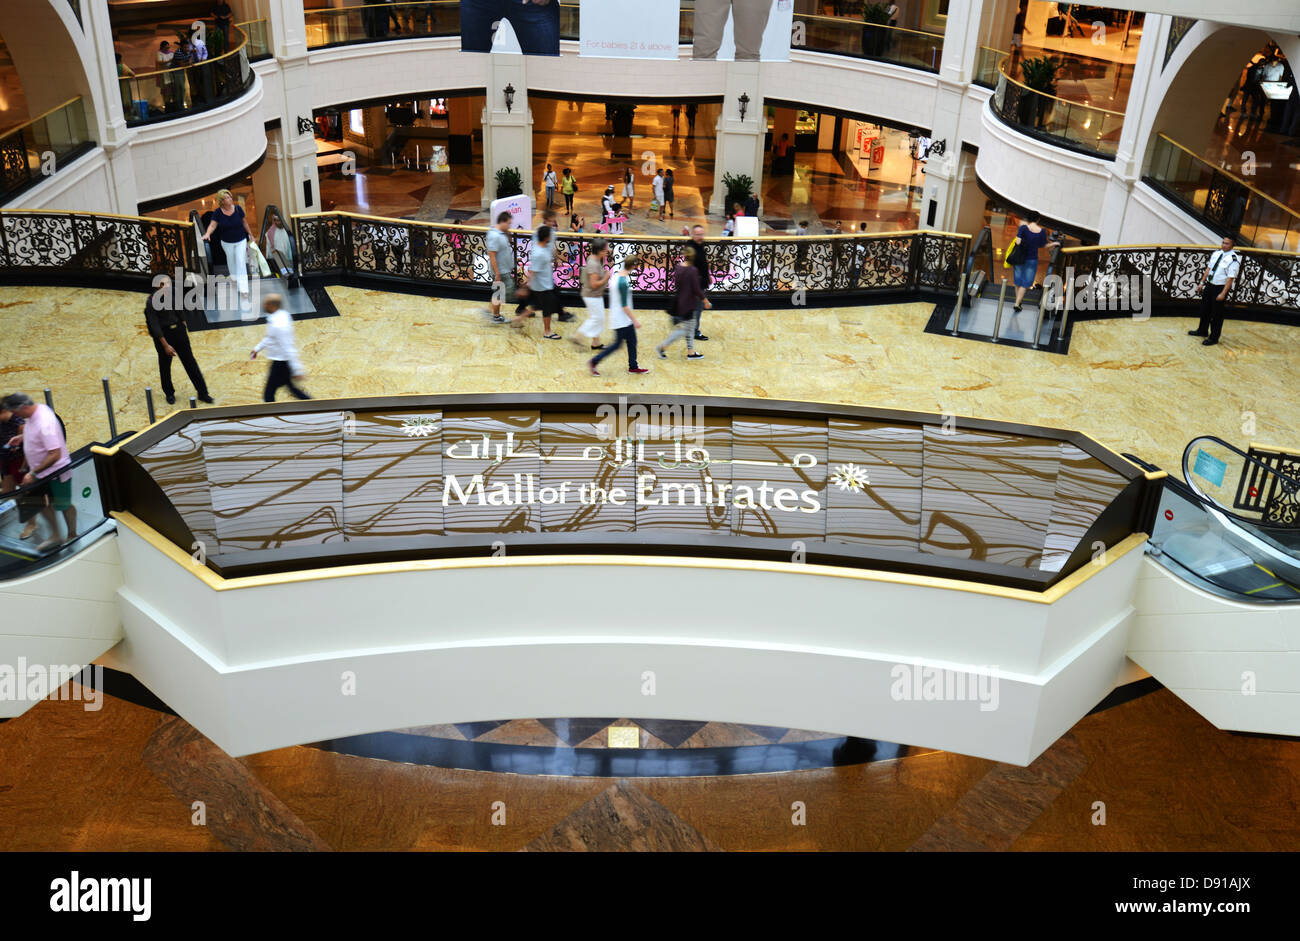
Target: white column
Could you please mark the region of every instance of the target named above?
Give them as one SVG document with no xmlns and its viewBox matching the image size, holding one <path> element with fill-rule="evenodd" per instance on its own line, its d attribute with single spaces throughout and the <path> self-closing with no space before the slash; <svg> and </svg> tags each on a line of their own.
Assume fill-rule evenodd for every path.
<svg viewBox="0 0 1300 941">
<path fill-rule="evenodd" d="M 761 79 L 763 68 L 760 62 L 744 61 L 718 64 L 725 72 L 724 99 L 716 127 L 715 185 L 707 210 L 711 214 L 724 214 L 730 207 L 724 206 L 726 188 L 722 181 L 725 173 L 749 175 L 754 181 L 754 191 L 761 196 L 766 123 L 764 115 L 764 99 Z M 748 95 L 748 104 L 744 119 L 740 115 L 740 98 Z"/>
<path fill-rule="evenodd" d="M 102 147 L 107 158 L 110 183 L 105 211 L 125 215 L 136 215 L 138 202 L 135 172 L 130 147 L 136 131 L 126 126 L 117 72 L 107 0 L 84 0 L 85 32 L 92 45 L 95 57 L 86 64 L 93 81 L 100 85 L 102 106 L 95 112 L 87 105 L 88 130 Z"/>
<path fill-rule="evenodd" d="M 485 106 L 482 113 L 484 181 L 481 206 L 486 209 L 496 197 L 496 173 L 499 168 L 512 167 L 520 172 L 524 194 L 531 193 L 533 184 L 532 116 L 528 101 L 525 55 L 506 53 L 483 53 L 491 58 Z M 513 88 L 513 101 L 508 111 L 504 92 L 508 85 Z"/>
<path fill-rule="evenodd" d="M 1125 111 L 1124 122 L 1114 161 L 1108 168 L 1110 173 L 1103 199 L 1099 239 L 1101 245 L 1125 244 L 1126 240 L 1123 235 L 1128 205 L 1134 186 L 1140 181 L 1150 139 L 1142 130 L 1152 124 L 1148 119 L 1162 104 L 1157 96 L 1148 94 L 1149 87 L 1157 85 L 1162 67 L 1163 52 L 1171 22 L 1171 17 L 1147 13 Z"/>
<path fill-rule="evenodd" d="M 268 18 L 272 51 L 280 67 L 281 77 L 279 100 L 270 100 L 270 113 L 279 113 L 280 127 L 278 133 L 268 134 L 268 151 L 264 165 L 257 175 L 258 199 L 262 206 L 274 202 L 284 214 L 319 212 L 321 208 L 319 181 L 317 173 L 315 131 L 312 123 L 313 101 L 308 65 L 303 5 L 295 0 L 267 0 L 265 14 Z M 264 185 L 272 192 L 261 192 Z M 270 173 L 265 164 L 271 164 Z"/>
<path fill-rule="evenodd" d="M 960 4 L 951 4 L 946 23 L 943 51 L 931 125 L 931 137 L 935 142 L 943 141 L 944 155 L 930 157 L 926 166 L 924 194 L 920 210 L 920 228 L 949 231 L 957 230 L 962 182 L 959 173 L 961 142 L 960 130 L 964 111 L 977 106 L 966 94 L 976 66 L 984 20 L 987 12 L 984 0 L 970 0 Z"/>
</svg>

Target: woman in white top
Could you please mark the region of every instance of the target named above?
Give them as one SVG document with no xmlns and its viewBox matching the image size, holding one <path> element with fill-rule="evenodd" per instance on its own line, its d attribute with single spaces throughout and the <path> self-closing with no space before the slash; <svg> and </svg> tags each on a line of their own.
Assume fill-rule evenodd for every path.
<svg viewBox="0 0 1300 941">
<path fill-rule="evenodd" d="M 558 179 L 553 169 L 552 165 L 548 163 L 546 166 L 546 171 L 544 175 L 544 183 L 547 209 L 553 208 L 556 189 L 558 185 Z"/>
<path fill-rule="evenodd" d="M 632 208 L 635 194 L 634 175 L 631 167 L 625 168 L 624 183 L 622 192 L 622 196 L 625 201 L 628 208 Z"/>
</svg>

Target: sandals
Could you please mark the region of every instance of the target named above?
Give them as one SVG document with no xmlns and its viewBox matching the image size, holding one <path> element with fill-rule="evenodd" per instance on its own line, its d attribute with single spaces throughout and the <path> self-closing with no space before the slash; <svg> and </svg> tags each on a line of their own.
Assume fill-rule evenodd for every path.
<svg viewBox="0 0 1300 941">
<path fill-rule="evenodd" d="M 686 359 L 695 359 L 704 358 L 704 354 L 699 352 L 688 352 Z"/>
<path fill-rule="evenodd" d="M 562 339 L 562 336 L 556 333 L 544 334 L 543 338 L 550 340 L 558 340 Z"/>
</svg>

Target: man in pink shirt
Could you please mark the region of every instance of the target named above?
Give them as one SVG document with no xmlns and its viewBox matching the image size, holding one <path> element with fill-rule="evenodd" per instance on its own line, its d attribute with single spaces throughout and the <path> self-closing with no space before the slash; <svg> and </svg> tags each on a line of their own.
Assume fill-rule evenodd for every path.
<svg viewBox="0 0 1300 941">
<path fill-rule="evenodd" d="M 50 526 L 51 536 L 37 547 L 40 552 L 55 548 L 65 541 L 60 539 L 56 511 L 62 511 L 67 528 L 67 543 L 76 538 L 76 510 L 72 503 L 71 473 L 58 474 L 71 463 L 66 441 L 59 419 L 48 405 L 38 405 L 26 394 L 18 393 L 8 397 L 4 402 L 5 408 L 25 420 L 22 432 L 10 439 L 10 447 L 21 443 L 28 472 L 20 479 L 20 487 L 40 482 L 44 485 L 32 491 L 27 499 L 40 502 L 40 514 Z"/>
</svg>

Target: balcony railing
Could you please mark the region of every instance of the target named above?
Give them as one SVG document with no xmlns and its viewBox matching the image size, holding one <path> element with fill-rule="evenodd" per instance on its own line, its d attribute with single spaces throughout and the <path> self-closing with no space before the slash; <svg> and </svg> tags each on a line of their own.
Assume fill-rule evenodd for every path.
<svg viewBox="0 0 1300 941">
<path fill-rule="evenodd" d="M 994 114 L 1011 127 L 1035 137 L 1091 155 L 1114 159 L 1124 119 L 1124 114 L 1039 92 L 1010 77 L 1004 60 L 999 67 L 996 89 L 989 102 Z"/>
<path fill-rule="evenodd" d="M 976 64 L 972 79 L 972 83 L 996 90 L 1000 74 L 1000 66 L 1002 61 L 1008 57 L 1009 53 L 989 47 L 980 46 L 977 51 Z"/>
<path fill-rule="evenodd" d="M 228 52 L 199 63 L 123 77 L 119 81 L 126 123 L 132 126 L 147 124 L 213 109 L 241 97 L 252 85 L 256 76 L 249 64 L 250 40 L 240 26 L 232 26 L 232 34 L 236 42 Z"/>
<path fill-rule="evenodd" d="M 0 204 L 6 203 L 59 170 L 62 166 L 94 147 L 88 132 L 83 99 L 79 96 L 5 133 L 0 139 Z"/>
<path fill-rule="evenodd" d="M 938 72 L 943 49 L 944 35 L 882 25 L 870 24 L 843 17 L 811 15 L 797 15 L 796 20 L 803 23 L 805 28 L 805 44 L 792 48 L 884 61 L 932 72 Z"/>
<path fill-rule="evenodd" d="M 260 19 L 234 24 L 247 38 L 247 56 L 250 61 L 257 61 L 269 58 L 272 54 L 268 21 L 264 19 Z"/>
<path fill-rule="evenodd" d="M 1195 154 L 1164 134 L 1157 134 L 1146 181 L 1216 231 L 1237 237 L 1244 243 L 1260 248 L 1292 252 L 1300 251 L 1300 214 L 1260 191 L 1241 178 Z"/>
<path fill-rule="evenodd" d="M 68 283 L 119 284 L 141 288 L 149 287 L 155 274 L 173 274 L 177 269 L 198 272 L 198 257 L 190 225 L 175 221 L 104 214 L 17 210 L 0 210 L 0 283 Z"/>
<path fill-rule="evenodd" d="M 307 11 L 306 16 L 307 44 L 312 49 L 348 44 L 442 36 L 460 35 L 460 4 L 451 0 L 425 0 L 421 1 Z M 796 14 L 796 20 L 803 24 L 801 50 L 881 60 L 934 72 L 938 70 L 943 44 L 943 35 L 861 22 L 847 17 Z M 577 41 L 580 37 L 579 4 L 562 2 L 559 6 L 559 33 L 562 40 Z M 693 9 L 682 8 L 679 15 L 679 41 L 683 46 L 693 43 Z"/>
<path fill-rule="evenodd" d="M 1068 286 L 1073 280 L 1074 289 L 1068 292 L 1071 319 L 1080 319 L 1130 310 L 1135 284 L 1153 311 L 1191 315 L 1199 310 L 1201 299 L 1198 285 L 1216 246 L 1167 246 L 1147 245 L 1067 248 L 1061 251 L 1061 269 Z M 1228 308 L 1262 315 L 1300 327 L 1300 254 L 1247 249 L 1241 251 L 1241 267 L 1226 301 Z"/>
<path fill-rule="evenodd" d="M 425 0 L 421 2 L 383 4 L 307 11 L 305 17 L 308 49 L 358 43 L 438 36 L 460 36 L 459 0 Z"/>
<path fill-rule="evenodd" d="M 803 292 L 808 296 L 906 293 L 915 291 L 956 292 L 971 238 L 958 234 L 922 231 L 848 236 L 792 236 L 749 239 L 726 238 L 707 240 L 713 296 L 771 299 Z M 486 245 L 487 228 L 441 225 L 337 212 L 294 216 L 303 275 L 355 276 L 458 289 L 476 285 L 487 289 L 493 281 Z M 632 254 L 642 261 L 632 286 L 638 293 L 665 296 L 674 290 L 671 273 L 679 260 L 684 238 L 607 237 L 612 264 Z M 557 232 L 556 286 L 562 290 L 578 290 L 581 265 L 588 259 L 593 236 Z M 519 231 L 511 233 L 520 274 L 531 245 L 532 232 Z"/>
</svg>

